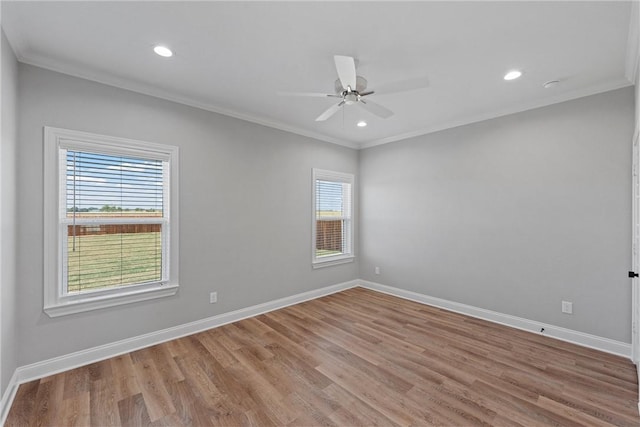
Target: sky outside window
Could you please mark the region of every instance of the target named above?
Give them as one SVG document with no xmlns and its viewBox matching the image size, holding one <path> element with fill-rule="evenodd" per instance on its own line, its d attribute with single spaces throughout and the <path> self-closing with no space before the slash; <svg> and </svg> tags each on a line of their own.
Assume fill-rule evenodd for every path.
<svg viewBox="0 0 640 427">
<path fill-rule="evenodd" d="M 74 151 L 68 150 L 66 158 L 66 204 L 67 212 L 117 211 L 162 212 L 163 204 L 163 162 L 159 160 L 152 160 Z"/>
</svg>

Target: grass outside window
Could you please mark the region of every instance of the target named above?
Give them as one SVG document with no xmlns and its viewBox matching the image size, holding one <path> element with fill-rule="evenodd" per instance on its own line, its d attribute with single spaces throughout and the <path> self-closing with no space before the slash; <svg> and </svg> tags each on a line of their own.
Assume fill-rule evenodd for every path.
<svg viewBox="0 0 640 427">
<path fill-rule="evenodd" d="M 157 282 L 162 280 L 161 232 L 144 233 L 92 234 L 68 237 L 68 255 L 67 264 L 68 270 L 67 289 L 68 293 L 88 291 L 148 282 Z"/>
</svg>

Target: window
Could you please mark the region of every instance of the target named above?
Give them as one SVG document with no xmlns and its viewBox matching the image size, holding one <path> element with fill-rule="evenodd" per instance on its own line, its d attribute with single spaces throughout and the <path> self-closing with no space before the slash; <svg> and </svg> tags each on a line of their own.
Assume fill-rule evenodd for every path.
<svg viewBox="0 0 640 427">
<path fill-rule="evenodd" d="M 313 256 L 312 261 L 314 268 L 353 261 L 353 222 L 352 218 L 353 204 L 353 190 L 354 176 L 350 174 L 313 169 L 313 230 L 312 234 L 313 248 Z"/>
<path fill-rule="evenodd" d="M 174 295 L 178 288 L 177 274 L 178 262 L 177 182 L 178 152 L 177 147 L 149 143 L 68 130 L 45 127 L 44 151 L 45 201 L 44 211 L 45 223 L 45 312 L 52 317 L 166 296 Z"/>
</svg>

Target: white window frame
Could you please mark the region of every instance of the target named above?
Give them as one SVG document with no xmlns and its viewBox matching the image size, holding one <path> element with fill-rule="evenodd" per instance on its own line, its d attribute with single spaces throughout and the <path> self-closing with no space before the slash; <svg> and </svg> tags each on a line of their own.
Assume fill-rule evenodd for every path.
<svg viewBox="0 0 640 427">
<path fill-rule="evenodd" d="M 179 241 L 178 230 L 178 174 L 179 156 L 178 147 L 46 126 L 44 132 L 44 312 L 51 317 L 56 317 L 141 301 L 175 295 L 178 290 Z M 163 268 L 168 269 L 163 273 L 163 281 L 69 294 L 64 291 L 63 286 L 64 265 L 62 245 L 66 243 L 66 234 L 63 228 L 68 225 L 65 220 L 66 208 L 63 198 L 66 188 L 66 181 L 61 179 L 61 167 L 66 169 L 66 157 L 62 158 L 67 149 L 110 155 L 129 156 L 164 161 L 168 162 L 168 188 L 165 188 L 165 206 L 168 210 L 163 219 L 163 227 L 168 227 L 163 239 Z M 120 222 L 114 218 L 113 223 Z"/>
<path fill-rule="evenodd" d="M 355 178 L 353 174 L 313 168 L 312 171 L 312 268 L 318 268 L 353 262 L 355 258 L 354 243 L 354 232 L 355 226 L 354 222 Z M 351 188 L 350 195 L 351 200 L 349 200 L 350 207 L 349 218 L 341 218 L 349 221 L 347 233 L 345 237 L 345 246 L 349 250 L 338 255 L 318 257 L 316 257 L 317 224 L 316 187 L 316 180 L 330 181 L 350 184 Z"/>
</svg>

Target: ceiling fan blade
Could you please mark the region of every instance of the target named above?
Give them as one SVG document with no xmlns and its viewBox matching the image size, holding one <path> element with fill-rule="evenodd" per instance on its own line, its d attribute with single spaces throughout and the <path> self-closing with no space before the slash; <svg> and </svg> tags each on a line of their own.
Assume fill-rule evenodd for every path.
<svg viewBox="0 0 640 427">
<path fill-rule="evenodd" d="M 420 89 L 425 88 L 429 86 L 429 81 L 427 77 L 419 77 L 417 78 L 411 79 L 387 83 L 388 84 L 377 85 L 375 89 L 376 94 L 380 95 L 385 94 L 397 93 Z"/>
<path fill-rule="evenodd" d="M 373 114 L 377 116 L 385 119 L 392 116 L 394 113 L 390 110 L 372 101 L 368 100 L 363 100 L 361 99 L 359 103 L 361 107 Z"/>
<path fill-rule="evenodd" d="M 342 85 L 345 90 L 349 87 L 353 90 L 357 89 L 356 88 L 356 70 L 354 58 L 346 56 L 335 55 L 334 58 L 335 63 L 337 72 Z"/>
<path fill-rule="evenodd" d="M 332 105 L 332 106 L 328 108 L 328 109 L 315 119 L 315 121 L 324 121 L 326 120 L 336 113 L 345 103 L 346 102 L 342 101 L 340 103 Z"/>
<path fill-rule="evenodd" d="M 361 92 L 360 95 L 362 97 L 374 94 L 376 92 L 372 90 L 369 91 Z"/>
<path fill-rule="evenodd" d="M 332 94 L 319 93 L 307 92 L 287 92 L 279 91 L 276 95 L 282 96 L 303 97 L 341 97 L 340 95 Z"/>
</svg>

